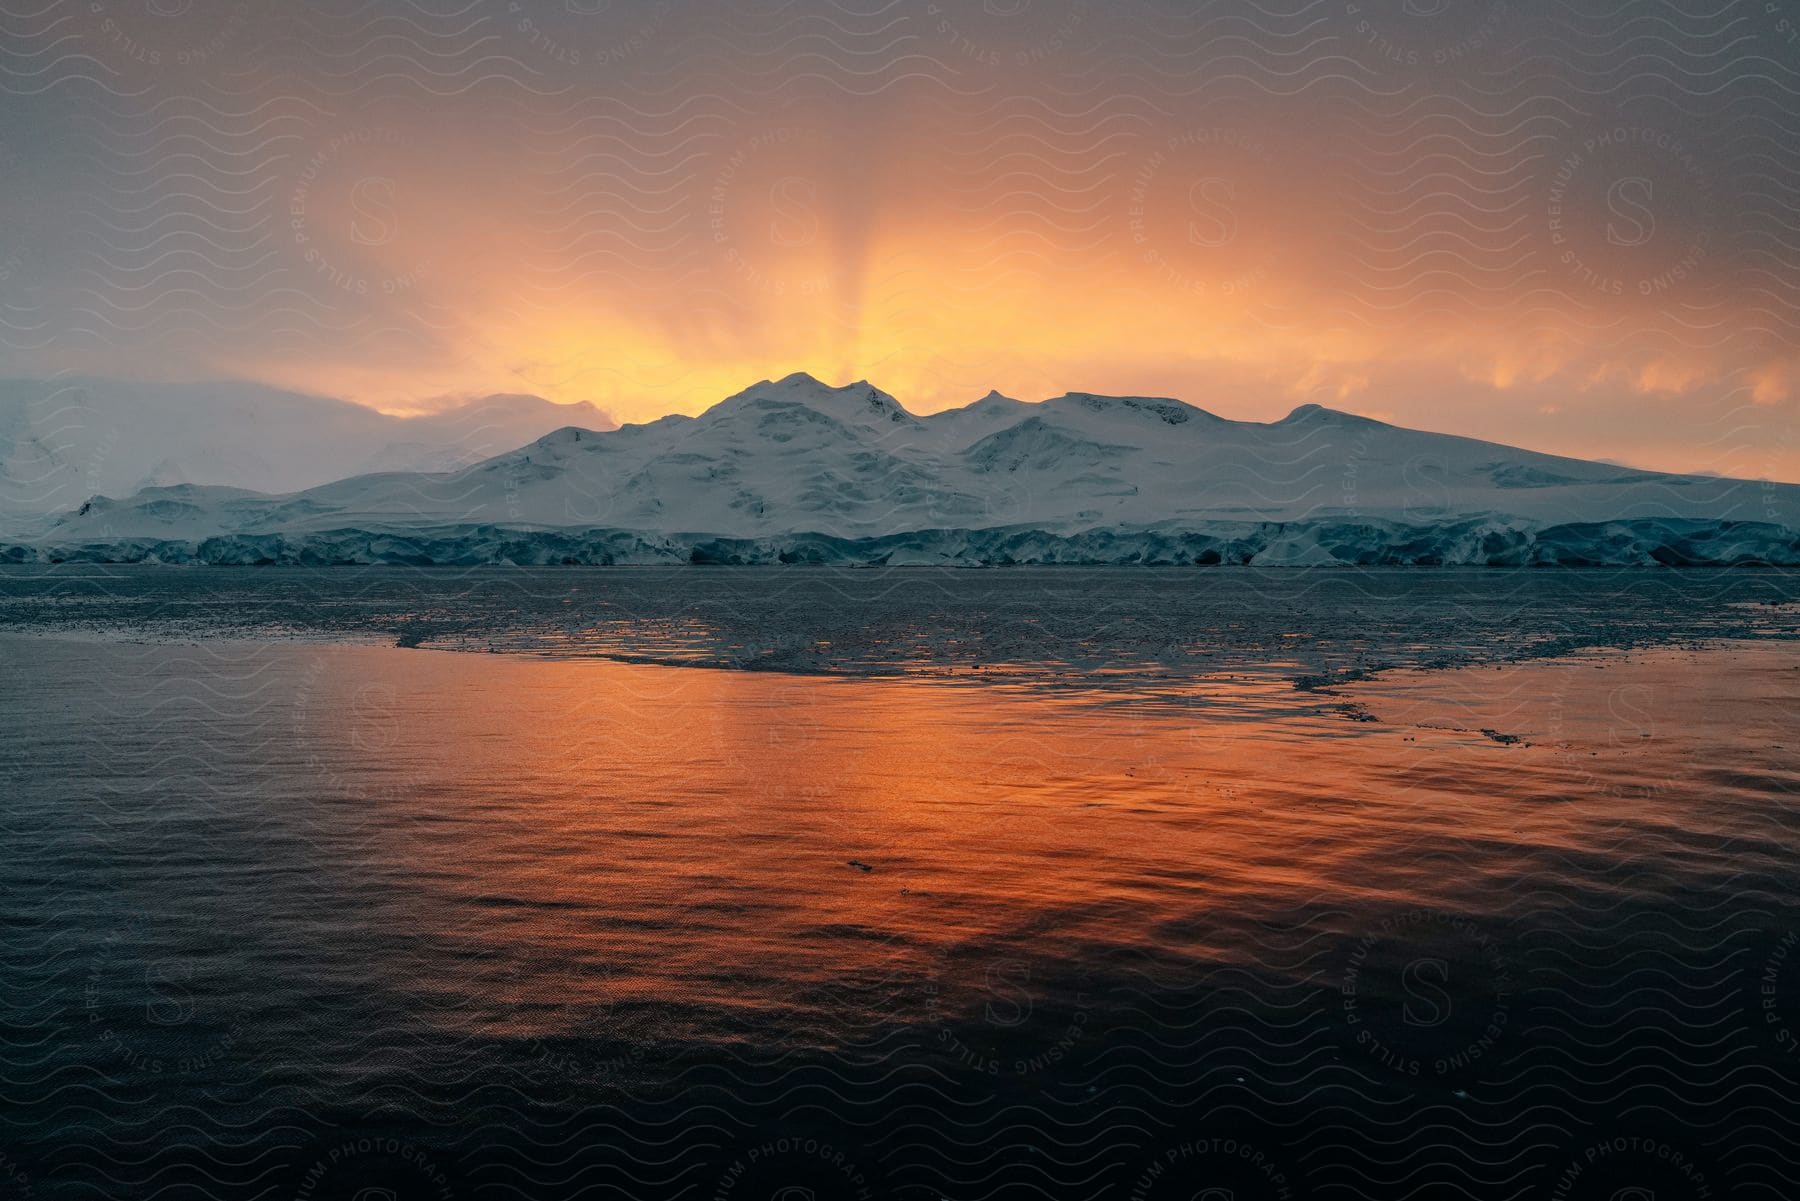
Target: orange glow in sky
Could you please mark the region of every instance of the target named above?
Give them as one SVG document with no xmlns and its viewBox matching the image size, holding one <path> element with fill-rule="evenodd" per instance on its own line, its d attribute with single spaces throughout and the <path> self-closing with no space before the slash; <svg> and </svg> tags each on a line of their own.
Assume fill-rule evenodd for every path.
<svg viewBox="0 0 1800 1201">
<path fill-rule="evenodd" d="M 260 0 L 246 19 L 207 22 L 204 2 L 130 33 L 129 44 L 164 48 L 158 61 L 125 52 L 120 27 L 86 29 L 93 96 L 71 83 L 42 141 L 9 140 L 8 278 L 41 319 L 4 350 L 11 373 L 253 379 L 405 413 L 498 391 L 596 403 L 624 422 L 699 410 L 756 380 L 804 370 L 835 382 L 867 377 L 921 413 L 968 402 L 993 389 L 1028 400 L 1075 390 L 1173 395 L 1230 417 L 1266 419 L 1313 401 L 1413 425 L 1656 467 L 1799 479 L 1800 263 L 1788 263 L 1794 215 L 1768 187 L 1767 150 L 1726 143 L 1654 78 L 1609 90 L 1504 50 L 1545 36 L 1528 15 L 1474 5 L 1421 22 L 1395 0 L 1305 18 L 1223 5 L 1206 18 L 1157 0 L 946 5 L 907 0 L 869 12 L 807 2 L 702 17 L 682 6 L 479 0 L 462 27 L 376 17 L 345 29 Z M 1718 102 L 1747 124 L 1788 97 L 1736 76 Z"/>
</svg>

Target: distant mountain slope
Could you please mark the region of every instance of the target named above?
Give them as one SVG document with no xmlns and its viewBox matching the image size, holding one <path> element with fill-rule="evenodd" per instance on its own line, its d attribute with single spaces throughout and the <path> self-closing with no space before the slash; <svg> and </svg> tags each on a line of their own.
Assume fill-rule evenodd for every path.
<svg viewBox="0 0 1800 1201">
<path fill-rule="evenodd" d="M 334 530 L 396 531 L 480 526 L 519 530 L 614 530 L 751 539 L 807 533 L 854 541 L 931 530 L 1025 529 L 1061 536 L 1132 527 L 1189 528 L 1231 523 L 1377 521 L 1411 528 L 1495 520 L 1530 527 L 1618 521 L 1734 521 L 1800 528 L 1800 487 L 1640 471 L 1397 427 L 1307 404 L 1272 424 L 1226 420 L 1176 400 L 1072 394 L 1031 405 L 992 395 L 968 407 L 920 418 L 865 381 L 838 388 L 795 375 L 754 386 L 694 418 L 676 416 L 602 433 L 570 426 L 463 469 L 444 473 L 382 472 L 281 495 L 188 485 L 148 488 L 120 501 L 98 497 L 54 527 L 52 538 L 65 544 L 121 539 L 190 541 L 223 535 L 295 535 Z"/>
<path fill-rule="evenodd" d="M 125 496 L 144 488 L 197 483 L 288 492 L 371 471 L 441 472 L 466 467 L 572 421 L 610 427 L 606 414 L 590 405 L 561 406 L 530 395 L 495 395 L 427 417 L 397 419 L 348 402 L 237 383 L 168 385 L 73 379 L 53 381 L 0 380 L 0 529 L 17 527 L 35 515 L 72 510 L 93 495 Z"/>
</svg>

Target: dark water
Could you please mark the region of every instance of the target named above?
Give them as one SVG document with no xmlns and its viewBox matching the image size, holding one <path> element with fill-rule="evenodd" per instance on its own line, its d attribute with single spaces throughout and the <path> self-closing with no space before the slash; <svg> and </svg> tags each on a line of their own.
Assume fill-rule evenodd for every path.
<svg viewBox="0 0 1800 1201">
<path fill-rule="evenodd" d="M 1306 570 L 1077 568 L 935 569 L 443 568 L 216 569 L 73 566 L 0 569 L 0 629 L 196 640 L 226 636 L 350 638 L 411 646 L 807 673 L 946 677 L 1095 689 L 1117 686 L 1165 697 L 1174 679 L 1341 677 L 1398 666 L 1447 666 L 1563 654 L 1571 650 L 1800 632 L 1800 572 L 1737 570 Z"/>
<path fill-rule="evenodd" d="M 1800 683 L 1791 574 L 1387 573 L 318 573 L 156 571 L 0 575 L 0 1052 L 0 1197 L 521 1197 L 1586 1198 L 1793 1197 L 1800 1170 Z M 693 670 L 619 656 L 837 672 Z M 1379 666 L 1401 668 L 1358 685 L 1296 688 Z M 453 654 L 375 644 L 405 640 L 518 654 Z"/>
</svg>

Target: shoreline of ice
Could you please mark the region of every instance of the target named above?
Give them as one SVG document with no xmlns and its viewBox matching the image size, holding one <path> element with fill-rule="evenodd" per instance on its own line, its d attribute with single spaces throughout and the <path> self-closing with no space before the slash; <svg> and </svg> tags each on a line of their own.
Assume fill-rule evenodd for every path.
<svg viewBox="0 0 1800 1201">
<path fill-rule="evenodd" d="M 663 533 L 618 528 L 538 529 L 486 524 L 225 534 L 196 539 L 133 537 L 63 541 L 52 539 L 0 541 L 0 564 L 88 563 L 235 566 L 709 566 L 998 567 L 1007 566 L 1496 567 L 1595 566 L 1800 567 L 1800 532 L 1773 522 L 1685 518 L 1645 519 L 1549 524 L 1488 516 L 1424 525 L 1377 519 L 1326 518 L 1272 522 L 1165 523 L 1059 532 L 1023 526 L 933 529 L 857 538 L 811 533 L 747 537 Z"/>
</svg>

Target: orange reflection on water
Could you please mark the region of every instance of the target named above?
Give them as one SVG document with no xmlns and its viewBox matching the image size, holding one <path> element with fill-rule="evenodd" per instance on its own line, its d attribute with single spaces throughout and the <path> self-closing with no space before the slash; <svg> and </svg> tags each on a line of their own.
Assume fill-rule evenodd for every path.
<svg viewBox="0 0 1800 1201">
<path fill-rule="evenodd" d="M 342 870 L 386 873 L 396 891 L 393 914 L 474 967 L 439 981 L 448 1023 L 531 1038 L 641 1021 L 670 1036 L 778 1015 L 800 1041 L 843 1038 L 843 1026 L 914 1018 L 944 1004 L 946 980 L 990 969 L 1006 955 L 1079 958 L 1080 948 L 1137 949 L 1227 965 L 1258 954 L 1257 930 L 1306 906 L 1324 916 L 1401 905 L 1473 914 L 1505 903 L 1484 891 L 1493 880 L 1527 880 L 1599 830 L 1620 855 L 1677 821 L 1699 836 L 1730 836 L 1747 812 L 1694 774 L 1693 743 L 1675 730 L 1619 748 L 1597 729 L 1549 726 L 1560 712 L 1602 713 L 1631 670 L 1685 682 L 1679 704 L 1770 706 L 1769 688 L 1795 690 L 1778 651 L 1759 651 L 1769 686 L 1726 697 L 1718 673 L 1654 662 L 1602 672 L 1551 664 L 1420 677 L 1361 689 L 1355 700 L 1378 720 L 1351 720 L 1344 696 L 1320 696 L 1311 713 L 1246 683 L 1238 711 L 1100 703 L 1090 695 L 367 648 L 317 650 L 300 732 L 331 771 L 320 787 L 366 806 L 362 856 Z M 1484 735 L 1474 700 L 1489 695 L 1504 680 L 1516 743 Z M 1597 787 L 1601 772 L 1663 781 L 1652 793 Z M 1736 769 L 1754 773 L 1760 755 L 1751 730 Z M 1729 716 L 1703 733 L 1711 748 L 1728 739 Z"/>
</svg>

